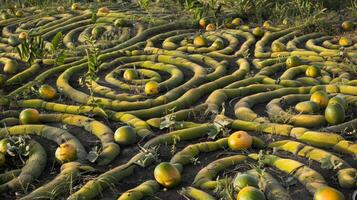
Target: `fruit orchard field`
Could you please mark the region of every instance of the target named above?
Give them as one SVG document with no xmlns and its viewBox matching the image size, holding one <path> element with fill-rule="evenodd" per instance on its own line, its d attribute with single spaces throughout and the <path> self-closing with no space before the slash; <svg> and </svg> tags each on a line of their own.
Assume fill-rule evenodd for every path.
<svg viewBox="0 0 357 200">
<path fill-rule="evenodd" d="M 357 33 L 357 19 L 352 15 L 333 18 L 319 17 L 319 12 L 307 23 L 297 23 L 290 19 L 249 21 L 249 17 L 217 8 L 214 16 L 203 17 L 175 11 L 164 6 L 149 7 L 140 0 L 138 5 L 130 3 L 77 3 L 44 7 L 34 6 L 12 7 L 1 11 L 0 29 L 0 199 L 57 199 L 80 200 L 100 199 L 137 200 L 141 199 L 250 200 L 289 200 L 298 199 L 333 200 L 352 199 L 357 187 Z"/>
</svg>

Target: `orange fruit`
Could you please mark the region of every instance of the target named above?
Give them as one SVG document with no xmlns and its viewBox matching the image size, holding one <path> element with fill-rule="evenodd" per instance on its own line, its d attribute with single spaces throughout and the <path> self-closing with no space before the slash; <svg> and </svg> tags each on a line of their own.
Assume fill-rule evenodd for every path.
<svg viewBox="0 0 357 200">
<path fill-rule="evenodd" d="M 178 185 L 181 181 L 181 174 L 177 168 L 173 165 L 167 162 L 163 162 L 161 163 L 155 167 L 154 172 L 154 176 L 157 182 L 166 188 L 172 188 Z"/>
<path fill-rule="evenodd" d="M 306 70 L 305 75 L 306 73 L 306 76 L 310 77 L 315 78 L 319 76 L 320 76 L 321 71 L 320 68 L 319 68 L 315 66 L 309 66 Z"/>
<path fill-rule="evenodd" d="M 234 179 L 233 181 L 233 185 L 236 190 L 239 190 L 247 186 L 259 187 L 258 186 L 258 181 L 254 176 L 247 174 L 242 173 L 238 173 Z"/>
<path fill-rule="evenodd" d="M 238 26 L 242 24 L 243 22 L 241 18 L 236 18 L 232 20 L 231 24 L 235 26 Z"/>
<path fill-rule="evenodd" d="M 344 47 L 351 46 L 353 43 L 351 39 L 346 37 L 341 37 L 339 41 L 339 45 L 343 46 Z"/>
<path fill-rule="evenodd" d="M 196 47 L 200 47 L 207 46 L 207 39 L 200 35 L 198 37 L 197 35 L 194 39 L 193 43 Z"/>
<path fill-rule="evenodd" d="M 119 144 L 124 145 L 128 145 L 133 144 L 137 141 L 137 137 L 135 129 L 130 126 L 123 126 L 119 128 L 115 131 L 114 138 L 114 140 Z"/>
<path fill-rule="evenodd" d="M 51 100 L 55 98 L 56 98 L 57 94 L 57 93 L 56 89 L 49 85 L 45 84 L 43 86 L 42 84 L 38 91 L 40 96 L 42 96 L 40 97 L 46 100 Z"/>
<path fill-rule="evenodd" d="M 253 139 L 247 132 L 243 131 L 239 131 L 235 132 L 228 137 L 228 145 L 230 149 L 235 151 L 247 149 L 251 147 L 253 142 Z"/>
<path fill-rule="evenodd" d="M 206 31 L 215 31 L 216 29 L 216 25 L 212 23 L 208 24 L 206 27 Z"/>
<path fill-rule="evenodd" d="M 332 125 L 334 125 L 342 123 L 345 121 L 345 110 L 341 104 L 337 103 L 329 103 L 325 110 L 325 118 L 328 123 Z"/>
<path fill-rule="evenodd" d="M 322 108 L 326 107 L 328 104 L 329 98 L 327 93 L 323 91 L 320 90 L 315 92 L 311 95 L 310 101 L 312 101 L 318 104 Z"/>
<path fill-rule="evenodd" d="M 98 9 L 98 13 L 105 13 L 106 14 L 110 12 L 110 9 L 107 7 L 102 7 Z"/>
<path fill-rule="evenodd" d="M 265 196 L 263 192 L 256 188 L 251 186 L 247 186 L 240 190 L 237 197 L 237 200 L 266 200 Z"/>
<path fill-rule="evenodd" d="M 208 20 L 205 18 L 203 18 L 199 20 L 199 24 L 200 28 L 204 29 L 207 25 L 208 24 Z"/>
<path fill-rule="evenodd" d="M 35 109 L 28 108 L 30 109 L 26 109 L 22 111 L 21 112 L 19 116 L 19 120 L 21 124 L 33 124 L 38 123 L 39 119 L 39 112 Z"/>
<path fill-rule="evenodd" d="M 56 149 L 55 154 L 56 159 L 61 163 L 64 163 L 74 161 L 77 159 L 77 151 L 74 145 L 73 145 L 69 143 L 63 143 Z"/>
<path fill-rule="evenodd" d="M 345 200 L 345 199 L 342 193 L 331 187 L 325 186 L 327 187 L 320 188 L 316 190 L 314 196 L 313 200 Z"/>
<path fill-rule="evenodd" d="M 26 32 L 21 32 L 18 37 L 19 37 L 20 40 L 26 40 L 28 35 L 27 34 Z"/>
<path fill-rule="evenodd" d="M 144 90 L 145 94 L 150 95 L 158 94 L 159 92 L 159 86 L 157 82 L 155 81 L 150 81 L 146 83 L 145 86 Z"/>
<path fill-rule="evenodd" d="M 286 63 L 287 68 L 290 68 L 298 66 L 303 64 L 300 58 L 296 56 L 291 56 L 287 58 Z"/>
<path fill-rule="evenodd" d="M 354 26 L 353 22 L 349 21 L 344 21 L 341 26 L 344 31 L 349 31 L 353 30 L 355 25 Z"/>
<path fill-rule="evenodd" d="M 132 69 L 128 69 L 124 71 L 123 78 L 126 80 L 131 80 L 138 79 L 139 77 L 139 76 L 136 70 Z"/>
<path fill-rule="evenodd" d="M 257 27 L 252 30 L 252 34 L 257 37 L 262 37 L 263 36 L 265 32 L 262 28 L 258 27 Z"/>
<path fill-rule="evenodd" d="M 80 8 L 80 4 L 78 3 L 74 3 L 71 5 L 71 9 L 74 10 L 79 10 Z"/>
</svg>

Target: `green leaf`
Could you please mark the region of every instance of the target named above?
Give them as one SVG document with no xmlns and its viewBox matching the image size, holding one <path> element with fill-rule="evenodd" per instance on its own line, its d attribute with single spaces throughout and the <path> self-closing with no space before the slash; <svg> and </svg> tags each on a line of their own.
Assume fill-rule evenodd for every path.
<svg viewBox="0 0 357 200">
<path fill-rule="evenodd" d="M 54 51 L 58 49 L 60 43 L 63 36 L 62 32 L 58 32 L 53 38 L 51 42 L 52 44 L 52 49 L 53 47 L 52 51 Z"/>
</svg>

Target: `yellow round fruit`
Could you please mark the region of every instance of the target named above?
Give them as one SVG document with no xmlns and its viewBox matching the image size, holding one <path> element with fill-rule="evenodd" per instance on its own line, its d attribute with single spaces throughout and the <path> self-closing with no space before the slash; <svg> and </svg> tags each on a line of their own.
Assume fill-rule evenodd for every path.
<svg viewBox="0 0 357 200">
<path fill-rule="evenodd" d="M 265 32 L 262 28 L 258 27 L 257 27 L 252 30 L 252 34 L 257 37 L 262 37 L 263 36 Z"/>
<path fill-rule="evenodd" d="M 287 58 L 286 63 L 287 68 L 290 68 L 298 66 L 303 64 L 300 58 L 296 56 L 291 56 Z"/>
<path fill-rule="evenodd" d="M 205 18 L 203 18 L 199 20 L 199 27 L 203 29 L 207 26 L 208 22 L 209 21 Z"/>
<path fill-rule="evenodd" d="M 45 84 L 41 86 L 38 91 L 40 96 L 42 96 L 40 97 L 46 100 L 53 100 L 55 97 L 56 99 L 57 93 L 56 89 L 49 85 Z"/>
<path fill-rule="evenodd" d="M 295 105 L 295 110 L 299 112 L 299 113 L 303 113 L 306 114 L 306 113 L 310 114 L 318 112 L 320 110 L 320 106 L 316 102 L 310 101 L 302 101 L 304 102 L 299 102 L 299 103 Z"/>
<path fill-rule="evenodd" d="M 161 163 L 155 167 L 154 172 L 154 176 L 157 182 L 161 185 L 166 188 L 172 188 L 180 184 L 181 180 L 181 174 L 177 168 L 173 165 L 167 162 L 163 162 Z"/>
<path fill-rule="evenodd" d="M 231 24 L 235 26 L 238 26 L 242 24 L 243 22 L 241 18 L 236 18 L 232 20 Z"/>
<path fill-rule="evenodd" d="M 2 153 L 0 153 L 0 167 L 4 166 L 6 163 L 6 158 L 4 154 Z"/>
<path fill-rule="evenodd" d="M 237 197 L 237 200 L 266 200 L 265 196 L 263 192 L 256 188 L 251 186 L 247 186 L 240 190 Z"/>
<path fill-rule="evenodd" d="M 268 20 L 263 23 L 263 27 L 266 28 L 271 27 L 273 23 L 269 20 Z"/>
<path fill-rule="evenodd" d="M 335 103 L 340 104 L 346 111 L 348 108 L 348 103 L 342 95 L 338 95 L 334 97 L 329 100 L 328 104 L 337 104 Z"/>
<path fill-rule="evenodd" d="M 339 45 L 343 46 L 344 47 L 351 46 L 353 44 L 351 39 L 346 37 L 341 37 L 339 41 Z"/>
<path fill-rule="evenodd" d="M 345 110 L 341 104 L 337 103 L 329 103 L 325 110 L 325 118 L 328 123 L 332 125 L 336 125 L 344 122 L 345 120 Z"/>
<path fill-rule="evenodd" d="M 18 37 L 19 37 L 20 40 L 26 40 L 28 35 L 27 34 L 26 32 L 21 32 Z"/>
<path fill-rule="evenodd" d="M 3 89 L 6 83 L 6 79 L 7 80 L 5 75 L 1 74 L 0 75 L 0 90 L 2 87 Z"/>
<path fill-rule="evenodd" d="M 328 104 L 329 98 L 327 93 L 323 91 L 320 90 L 315 92 L 311 95 L 310 101 L 312 101 L 318 104 L 321 108 L 325 108 Z"/>
<path fill-rule="evenodd" d="M 207 39 L 204 37 L 200 35 L 198 37 L 197 35 L 194 39 L 193 43 L 196 47 L 200 47 L 207 46 Z"/>
<path fill-rule="evenodd" d="M 213 48 L 218 50 L 223 48 L 224 46 L 223 41 L 221 40 L 217 40 L 213 42 L 212 45 Z"/>
<path fill-rule="evenodd" d="M 236 132 L 235 132 L 228 137 L 228 145 L 230 149 L 236 151 L 241 150 L 248 149 L 252 146 L 253 140 L 253 139 L 247 132 L 243 131 L 238 131 Z"/>
<path fill-rule="evenodd" d="M 215 31 L 216 29 L 216 25 L 212 23 L 208 24 L 206 27 L 206 31 Z"/>
<path fill-rule="evenodd" d="M 10 142 L 11 141 L 7 138 L 0 140 L 0 153 L 4 154 L 4 156 L 7 152 L 7 147 Z"/>
<path fill-rule="evenodd" d="M 331 187 L 325 186 L 327 187 L 320 188 L 315 191 L 313 200 L 345 200 L 345 199 L 342 193 Z"/>
<path fill-rule="evenodd" d="M 21 124 L 35 124 L 39 122 L 39 112 L 35 109 L 34 109 L 28 108 L 30 109 L 26 109 L 22 111 L 21 112 L 19 116 L 19 120 Z"/>
<path fill-rule="evenodd" d="M 8 60 L 10 61 L 6 62 L 3 68 L 3 71 L 8 74 L 14 74 L 18 71 L 19 67 L 19 65 L 17 61 L 15 60 Z"/>
<path fill-rule="evenodd" d="M 118 144 L 123 145 L 129 145 L 133 144 L 137 141 L 137 137 L 135 129 L 130 126 L 122 126 L 116 130 L 114 135 L 114 139 Z"/>
<path fill-rule="evenodd" d="M 272 42 L 271 50 L 272 48 L 272 52 L 282 52 L 286 50 L 286 48 L 284 44 L 280 42 L 274 42 L 273 44 Z"/>
<path fill-rule="evenodd" d="M 57 10 L 59 13 L 64 13 L 65 12 L 65 8 L 63 6 L 59 6 L 58 5 Z"/>
<path fill-rule="evenodd" d="M 344 21 L 341 26 L 344 31 L 352 31 L 353 30 L 355 25 L 354 26 L 353 22 L 349 21 Z"/>
<path fill-rule="evenodd" d="M 128 69 L 124 71 L 123 78 L 126 80 L 131 80 L 138 79 L 139 77 L 138 72 L 136 70 L 132 69 Z"/>
<path fill-rule="evenodd" d="M 78 3 L 74 3 L 71 5 L 71 9 L 74 10 L 79 10 L 80 8 L 80 4 Z"/>
<path fill-rule="evenodd" d="M 291 22 L 289 18 L 286 18 L 282 21 L 283 25 L 289 25 Z"/>
<path fill-rule="evenodd" d="M 254 187 L 258 187 L 258 181 L 254 176 L 247 174 L 242 173 L 238 173 L 234 179 L 233 181 L 233 185 L 236 190 L 239 190 L 245 187 L 250 186 Z"/>
<path fill-rule="evenodd" d="M 315 78 L 319 76 L 320 76 L 321 71 L 320 68 L 319 68 L 315 66 L 309 66 L 306 70 L 305 75 L 306 73 L 306 76 L 310 77 Z"/>
<path fill-rule="evenodd" d="M 145 88 L 144 90 L 145 94 L 150 95 L 158 94 L 159 92 L 159 84 L 157 82 L 153 81 L 150 81 L 145 84 Z"/>
<path fill-rule="evenodd" d="M 74 161 L 77 159 L 77 151 L 74 145 L 73 145 L 69 143 L 63 143 L 56 149 L 55 154 L 56 159 L 61 163 L 64 163 Z"/>
<path fill-rule="evenodd" d="M 102 7 L 98 9 L 98 13 L 102 13 L 106 14 L 110 12 L 110 9 L 107 7 Z"/>
<path fill-rule="evenodd" d="M 15 15 L 18 17 L 22 17 L 24 13 L 20 10 L 19 10 L 17 11 L 16 11 Z"/>
</svg>

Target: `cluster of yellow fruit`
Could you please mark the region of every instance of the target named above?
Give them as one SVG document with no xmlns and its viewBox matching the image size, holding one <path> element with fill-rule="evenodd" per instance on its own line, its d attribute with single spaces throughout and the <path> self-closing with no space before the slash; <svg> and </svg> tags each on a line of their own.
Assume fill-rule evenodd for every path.
<svg viewBox="0 0 357 200">
<path fill-rule="evenodd" d="M 301 102 L 295 105 L 295 110 L 301 113 L 308 113 L 310 114 L 318 112 L 321 108 L 325 109 L 325 113 L 324 113 L 326 121 L 330 124 L 333 125 L 339 124 L 344 122 L 345 120 L 345 111 L 348 107 L 348 103 L 347 102 L 342 95 L 337 95 L 330 99 L 327 93 L 323 91 L 315 91 L 311 96 L 310 101 L 307 101 Z"/>
</svg>

